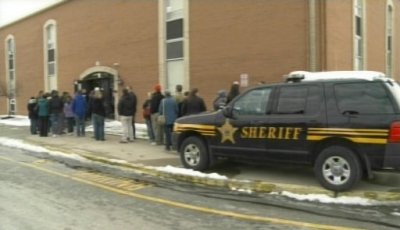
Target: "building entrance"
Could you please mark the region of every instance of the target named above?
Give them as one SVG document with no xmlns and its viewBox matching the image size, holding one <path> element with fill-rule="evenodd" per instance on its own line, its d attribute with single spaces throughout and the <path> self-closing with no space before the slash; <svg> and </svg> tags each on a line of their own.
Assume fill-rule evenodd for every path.
<svg viewBox="0 0 400 230">
<path fill-rule="evenodd" d="M 80 86 L 80 89 L 85 89 L 87 93 L 90 97 L 91 92 L 97 88 L 103 93 L 105 108 L 106 106 L 106 117 L 111 119 L 115 119 L 114 110 L 114 86 L 113 81 L 114 83 L 114 77 L 112 74 L 105 72 L 95 72 L 86 76 L 78 82 Z"/>
</svg>

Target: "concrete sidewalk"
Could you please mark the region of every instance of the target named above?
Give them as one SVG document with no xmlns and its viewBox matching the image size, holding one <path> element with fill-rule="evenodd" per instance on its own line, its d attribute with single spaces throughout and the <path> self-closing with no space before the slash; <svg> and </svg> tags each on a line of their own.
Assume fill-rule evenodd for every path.
<svg viewBox="0 0 400 230">
<path fill-rule="evenodd" d="M 80 137 L 64 135 L 57 137 L 40 137 L 37 135 L 30 135 L 28 127 L 24 127 L 8 126 L 0 124 L 0 136 L 5 137 L 22 140 L 28 143 L 41 146 L 49 149 L 71 154 L 77 154 L 91 160 L 107 163 L 115 165 L 116 160 L 122 160 L 119 166 L 133 168 L 143 173 L 171 180 L 177 180 L 209 186 L 223 187 L 236 190 L 246 190 L 256 192 L 278 192 L 287 191 L 295 193 L 306 194 L 314 193 L 321 194 L 326 194 L 332 196 L 334 192 L 323 189 L 319 186 L 310 186 L 306 184 L 301 185 L 297 184 L 284 184 L 270 178 L 264 173 L 247 173 L 236 179 L 221 180 L 209 178 L 201 178 L 188 175 L 171 174 L 171 173 L 154 170 L 150 166 L 169 166 L 182 167 L 177 151 L 168 151 L 164 150 L 164 146 L 152 146 L 148 140 L 140 138 L 133 142 L 125 143 L 119 143 L 121 136 L 113 135 L 106 135 L 106 141 L 97 141 L 92 138 L 93 132 L 87 132 L 86 137 Z M 400 201 L 400 192 L 356 190 L 339 194 L 344 195 L 364 197 L 378 200 L 395 201 Z M 287 178 L 282 181 L 287 181 Z"/>
</svg>

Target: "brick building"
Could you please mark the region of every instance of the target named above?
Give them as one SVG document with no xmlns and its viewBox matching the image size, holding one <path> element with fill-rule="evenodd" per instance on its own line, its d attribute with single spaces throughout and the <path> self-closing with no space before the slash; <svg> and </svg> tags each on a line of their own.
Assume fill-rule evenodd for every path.
<svg viewBox="0 0 400 230">
<path fill-rule="evenodd" d="M 159 83 L 165 88 L 173 90 L 176 84 L 182 84 L 185 90 L 195 87 L 199 88 L 200 94 L 205 100 L 209 109 L 217 91 L 221 89 L 229 90 L 232 81 L 239 81 L 244 89 L 261 81 L 278 83 L 286 73 L 296 70 L 318 71 L 323 70 L 372 70 L 384 72 L 391 77 L 399 79 L 400 67 L 395 63 L 399 60 L 400 14 L 400 0 L 117 0 L 109 1 L 87 0 L 64 0 L 58 4 L 0 28 L 0 70 L 0 114 L 26 114 L 26 105 L 28 98 L 37 94 L 39 90 L 50 91 L 55 89 L 72 93 L 79 88 L 91 90 L 95 87 L 103 88 L 110 107 L 114 107 L 123 86 L 132 86 L 139 99 L 139 111 L 148 91 L 152 91 L 155 84 Z"/>
</svg>

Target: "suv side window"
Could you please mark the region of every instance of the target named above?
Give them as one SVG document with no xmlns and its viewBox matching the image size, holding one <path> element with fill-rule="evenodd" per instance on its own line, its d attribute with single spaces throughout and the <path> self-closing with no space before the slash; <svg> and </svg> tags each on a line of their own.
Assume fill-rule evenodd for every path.
<svg viewBox="0 0 400 230">
<path fill-rule="evenodd" d="M 233 108 L 233 115 L 235 116 L 252 115 L 261 116 L 266 115 L 266 111 L 268 102 L 272 89 L 273 88 L 258 88 L 248 92 L 242 96 L 234 103 Z"/>
<path fill-rule="evenodd" d="M 334 85 L 335 96 L 337 101 L 337 105 L 339 110 L 342 114 L 348 113 L 359 114 L 389 114 L 394 113 L 393 105 L 382 83 L 378 82 L 361 82 L 356 83 L 343 83 Z"/>
<path fill-rule="evenodd" d="M 322 97 L 321 92 L 321 88 L 317 86 L 311 85 L 306 85 L 302 86 L 284 86 L 280 89 L 275 113 L 280 114 L 316 114 L 320 111 L 321 107 L 321 99 Z"/>
</svg>

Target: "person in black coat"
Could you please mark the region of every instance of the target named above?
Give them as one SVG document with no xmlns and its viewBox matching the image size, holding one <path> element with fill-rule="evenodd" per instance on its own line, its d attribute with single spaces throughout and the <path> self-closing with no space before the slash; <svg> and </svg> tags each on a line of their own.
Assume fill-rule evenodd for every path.
<svg viewBox="0 0 400 230">
<path fill-rule="evenodd" d="M 237 96 L 240 94 L 240 89 L 239 91 L 240 85 L 239 87 L 239 82 L 235 81 L 231 86 L 231 88 L 227 96 L 227 99 L 226 104 L 227 104 L 231 101 Z"/>
<path fill-rule="evenodd" d="M 59 96 L 58 91 L 54 90 L 51 93 L 51 98 L 49 101 L 49 108 L 51 124 L 53 137 L 54 137 L 61 134 L 64 125 L 63 122 L 63 110 L 64 104 L 61 97 Z"/>
<path fill-rule="evenodd" d="M 157 121 L 159 114 L 159 106 L 164 96 L 161 92 L 161 87 L 158 83 L 154 88 L 155 91 L 153 93 L 150 100 L 150 105 L 151 121 L 153 128 L 153 132 L 155 135 L 155 140 L 157 145 L 163 145 L 164 139 L 164 124 L 160 125 Z"/>
<path fill-rule="evenodd" d="M 134 100 L 132 96 L 126 88 L 123 90 L 123 94 L 121 98 L 118 103 L 118 114 L 119 112 L 120 120 L 122 125 L 123 133 L 120 143 L 126 143 L 129 141 L 133 141 L 133 140 L 132 117 L 135 111 L 134 104 Z"/>
<path fill-rule="evenodd" d="M 30 131 L 32 135 L 36 135 L 37 134 L 38 126 L 38 112 L 37 101 L 35 97 L 31 97 L 28 102 L 27 106 L 28 112 L 28 116 L 30 120 Z"/>
<path fill-rule="evenodd" d="M 193 114 L 197 114 L 206 111 L 206 107 L 205 103 L 203 99 L 197 95 L 199 89 L 195 88 L 191 90 L 187 98 L 186 97 L 182 103 L 182 115 L 185 116 Z"/>
<path fill-rule="evenodd" d="M 136 135 L 135 118 L 137 110 L 137 97 L 136 95 L 130 86 L 128 86 L 126 87 L 130 94 L 131 94 L 133 101 L 133 107 L 134 109 L 132 117 L 132 125 L 133 135 L 133 139 L 136 139 Z"/>
<path fill-rule="evenodd" d="M 104 141 L 105 139 L 105 134 L 104 129 L 105 129 L 104 125 L 105 123 L 106 109 L 104 104 L 103 95 L 101 91 L 99 90 L 95 90 L 92 99 L 90 100 L 90 104 L 89 109 L 90 107 L 90 113 L 92 116 L 92 120 L 94 128 L 94 136 L 96 140 Z"/>
</svg>

